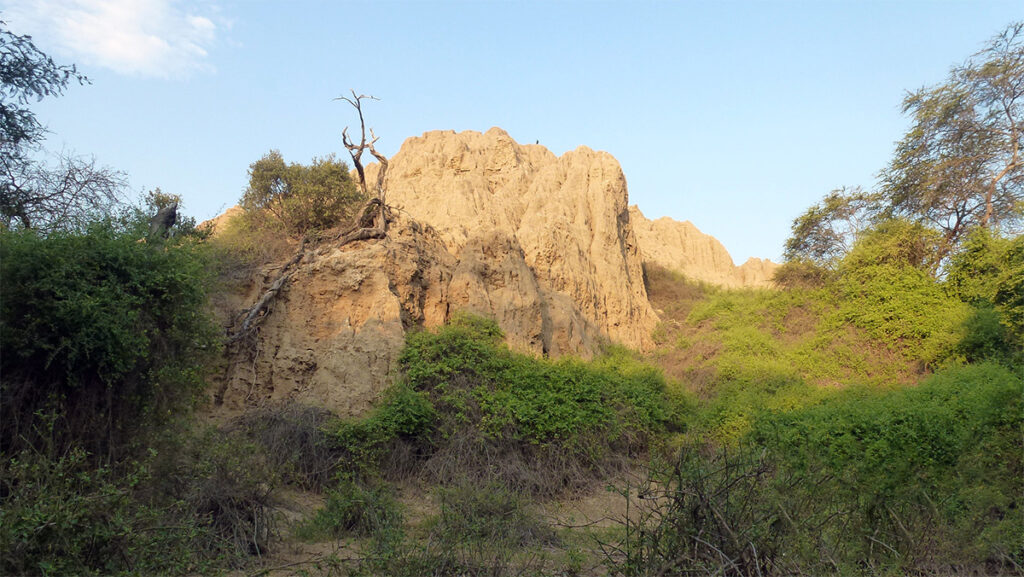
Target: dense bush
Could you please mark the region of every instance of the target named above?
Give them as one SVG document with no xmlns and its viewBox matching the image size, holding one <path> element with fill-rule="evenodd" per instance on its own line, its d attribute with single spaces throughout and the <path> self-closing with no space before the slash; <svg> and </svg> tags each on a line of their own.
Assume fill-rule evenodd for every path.
<svg viewBox="0 0 1024 577">
<path fill-rule="evenodd" d="M 340 424 L 337 429 L 338 444 L 350 452 L 350 462 L 361 464 L 363 470 L 379 468 L 394 473 L 422 472 L 435 481 L 448 482 L 465 477 L 498 482 L 513 490 L 549 495 L 576 488 L 645 448 L 649 434 L 661 430 L 667 417 L 663 378 L 659 371 L 638 362 L 623 351 L 614 351 L 590 363 L 568 358 L 553 362 L 510 351 L 500 340 L 502 334 L 494 322 L 463 315 L 437 331 L 410 334 L 401 358 L 405 379 L 384 397 L 383 402 L 365 419 Z"/>
<path fill-rule="evenodd" d="M 216 332 L 206 313 L 207 260 L 202 245 L 189 235 L 158 243 L 139 242 L 146 235 L 140 228 L 108 221 L 96 223 L 82 234 L 55 233 L 45 237 L 30 231 L 0 232 L 0 337 L 2 382 L 0 386 L 0 452 L 10 454 L 29 445 L 50 444 L 58 454 L 63 446 L 73 443 L 97 457 L 117 457 L 149 427 L 160 423 L 177 410 L 189 406 L 202 387 L 204 363 L 217 349 Z M 38 416 L 53 414 L 60 420 L 54 427 L 43 427 Z"/>
<path fill-rule="evenodd" d="M 149 474 L 145 466 L 135 464 L 125 478 L 108 468 L 92 466 L 81 449 L 74 449 L 62 457 L 51 459 L 27 450 L 0 462 L 0 552 L 0 573 L 22 575 L 106 575 L 130 571 L 158 571 L 173 574 L 195 571 L 203 566 L 191 552 L 192 542 L 204 529 L 197 523 L 165 522 L 167 514 L 159 508 L 140 503 L 135 497 L 135 488 Z M 153 564 L 166 562 L 176 557 L 175 565 L 158 566 Z"/>
<path fill-rule="evenodd" d="M 337 160 L 333 155 L 323 158 L 314 158 L 312 164 L 308 166 L 294 163 L 286 165 L 279 151 L 272 151 L 258 161 L 252 164 L 249 171 L 250 183 L 241 200 L 242 207 L 248 211 L 265 211 L 291 235 L 301 235 L 312 230 L 329 228 L 351 218 L 360 202 L 365 200 L 353 181 L 345 163 Z"/>
<path fill-rule="evenodd" d="M 336 486 L 328 491 L 325 505 L 308 521 L 298 529 L 299 536 L 310 540 L 320 538 L 324 536 L 339 537 L 350 535 L 371 537 L 378 549 L 392 548 L 405 536 L 402 525 L 404 516 L 389 487 L 382 485 L 371 486 L 348 479 L 342 479 Z"/>
<path fill-rule="evenodd" d="M 773 449 L 786 469 L 810 474 L 792 489 L 794 495 L 831 496 L 828 513 L 838 513 L 844 524 L 828 534 L 837 559 L 841 554 L 851 561 L 875 555 L 878 560 L 933 564 L 1019 563 L 1024 554 L 1019 537 L 1024 529 L 1020 499 L 1024 469 L 1024 447 L 1019 433 L 1024 423 L 1024 382 L 1019 374 L 993 363 L 944 369 L 916 387 L 878 393 L 867 389 L 850 389 L 814 407 L 774 415 L 759 424 L 754 438 Z"/>
<path fill-rule="evenodd" d="M 886 264 L 860 266 L 846 272 L 838 282 L 840 294 L 838 320 L 850 323 L 867 331 L 868 335 L 892 349 L 927 366 L 931 366 L 951 356 L 963 336 L 963 328 L 971 313 L 970 307 L 956 299 L 949 297 L 938 282 L 925 273 L 913 267 Z"/>
<path fill-rule="evenodd" d="M 283 481 L 305 489 L 320 491 L 332 484 L 341 453 L 335 445 L 333 436 L 328 433 L 326 427 L 337 418 L 329 411 L 323 408 L 298 404 L 286 404 L 264 407 L 248 411 L 234 421 L 235 426 L 257 445 L 268 461 L 268 467 L 279 475 Z"/>
</svg>

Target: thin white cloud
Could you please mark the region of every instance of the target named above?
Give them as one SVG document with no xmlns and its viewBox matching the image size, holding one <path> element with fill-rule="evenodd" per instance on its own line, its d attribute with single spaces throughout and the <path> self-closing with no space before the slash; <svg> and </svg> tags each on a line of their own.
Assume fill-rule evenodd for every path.
<svg viewBox="0 0 1024 577">
<path fill-rule="evenodd" d="M 213 70 L 207 59 L 208 50 L 215 41 L 218 29 L 213 20 L 195 13 L 175 0 L 9 0 L 1 18 L 7 21 L 15 33 L 28 33 L 52 42 L 58 50 L 78 62 L 106 67 L 122 74 L 174 78 L 182 77 L 196 70 Z"/>
</svg>

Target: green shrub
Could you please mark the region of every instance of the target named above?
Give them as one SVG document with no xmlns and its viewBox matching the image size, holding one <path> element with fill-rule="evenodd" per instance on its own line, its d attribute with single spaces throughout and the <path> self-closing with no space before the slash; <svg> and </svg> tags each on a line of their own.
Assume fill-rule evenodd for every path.
<svg viewBox="0 0 1024 577">
<path fill-rule="evenodd" d="M 179 409 L 189 407 L 203 386 L 204 363 L 217 349 L 216 330 L 206 313 L 207 260 L 203 246 L 190 236 L 176 237 L 158 245 L 139 242 L 140 230 L 108 221 L 94 224 L 84 233 L 56 233 L 43 237 L 31 231 L 0 231 L 0 347 L 4 352 L 1 358 L 0 452 L 10 454 L 28 446 L 40 447 L 49 442 L 57 453 L 71 442 L 87 449 L 95 457 L 113 458 L 123 454 L 147 427 L 157 425 Z M 40 424 L 35 415 L 49 411 L 61 415 L 59 426 L 47 430 L 48 439 L 39 439 Z"/>
<path fill-rule="evenodd" d="M 1008 240 L 1001 238 L 986 228 L 978 228 L 970 233 L 957 252 L 953 254 L 946 269 L 946 288 L 954 296 L 967 303 L 991 302 L 997 291 L 997 284 L 1004 268 L 1004 257 L 1010 244 Z"/>
<path fill-rule="evenodd" d="M 781 469 L 798 473 L 800 478 L 783 492 L 783 500 L 819 502 L 821 508 L 809 517 L 833 520 L 821 534 L 835 558 L 850 564 L 873 558 L 878 562 L 940 566 L 1018 563 L 1024 554 L 1019 537 L 1024 533 L 1024 522 L 1018 513 L 1024 468 L 1020 432 L 1024 422 L 1024 383 L 1020 376 L 994 363 L 944 369 L 917 387 L 883 391 L 859 388 L 844 391 L 815 406 L 768 416 L 756 424 L 754 438 L 779 457 Z"/>
<path fill-rule="evenodd" d="M 864 329 L 872 337 L 930 367 L 951 355 L 962 336 L 961 328 L 970 316 L 970 308 L 959 300 L 948 296 L 937 281 L 924 272 L 912 267 L 887 264 L 869 264 L 846 270 L 838 284 L 840 303 L 836 319 Z"/>
<path fill-rule="evenodd" d="M 381 468 L 395 476 L 403 475 L 416 465 L 416 456 L 428 450 L 433 431 L 436 426 L 436 415 L 433 405 L 425 393 L 415 391 L 404 383 L 400 383 L 387 390 L 378 406 L 367 416 L 360 419 L 336 421 L 332 427 L 333 443 L 343 456 L 338 460 L 346 465 L 338 474 L 361 480 L 372 479 L 379 476 Z"/>
<path fill-rule="evenodd" d="M 610 550 L 611 571 L 629 575 L 675 574 L 690 571 L 736 575 L 961 573 L 1015 571 L 1024 559 L 1024 519 L 1020 514 L 1024 474 L 1024 378 L 1005 367 L 990 363 L 944 369 L 914 388 L 855 387 L 827 394 L 811 405 L 758 411 L 752 419 L 749 432 L 730 445 L 685 443 L 680 454 L 655 465 L 647 482 L 628 492 L 633 513 L 625 522 L 625 540 Z"/>
<path fill-rule="evenodd" d="M 982 302 L 972 307 L 971 313 L 964 323 L 962 329 L 963 337 L 956 346 L 955 352 L 958 357 L 969 363 L 980 362 L 985 360 L 1006 361 L 1012 362 L 1013 349 L 1009 341 L 1007 328 L 1002 322 L 1002 315 L 989 303 Z"/>
<path fill-rule="evenodd" d="M 996 291 L 993 298 L 993 302 L 1001 314 L 1001 321 L 1007 328 L 1010 346 L 1016 348 L 1018 355 L 1018 362 L 1024 361 L 1024 235 L 1020 235 L 1011 241 L 1003 257 L 1002 271 L 995 284 Z"/>
<path fill-rule="evenodd" d="M 435 481 L 450 482 L 463 477 L 501 482 L 511 489 L 549 495 L 576 488 L 645 447 L 650 434 L 662 429 L 666 420 L 665 383 L 659 371 L 641 363 L 622 350 L 613 350 L 589 363 L 569 358 L 552 362 L 512 352 L 500 340 L 501 334 L 495 323 L 475 317 L 457 316 L 451 324 L 435 332 L 411 333 L 401 357 L 405 380 L 388 392 L 373 413 L 364 419 L 339 423 L 335 435 L 339 446 L 348 453 L 352 468 L 362 472 L 380 469 L 393 476 L 422 472 Z"/>
<path fill-rule="evenodd" d="M 210 574 L 227 565 L 239 565 L 250 553 L 249 534 L 227 517 L 248 506 L 252 488 L 235 483 L 223 484 L 223 476 L 189 467 L 182 470 L 179 458 L 169 467 L 165 456 L 152 453 L 141 461 L 133 461 L 116 468 L 94 465 L 81 448 L 73 448 L 63 455 L 52 458 L 28 449 L 0 463 L 0 573 L 21 575 Z M 253 474 L 247 463 L 233 467 L 223 462 L 224 454 L 202 457 L 208 462 L 219 461 L 219 466 L 231 468 L 231 474 Z M 234 447 L 231 451 L 237 461 L 241 454 Z M 216 495 L 210 488 L 220 485 Z"/>
<path fill-rule="evenodd" d="M 294 163 L 286 165 L 280 153 L 276 149 L 251 165 L 249 170 L 250 182 L 240 204 L 245 210 L 265 212 L 282 225 L 289 234 L 300 235 L 313 230 L 329 228 L 352 218 L 358 205 L 365 200 L 352 180 L 347 166 L 332 155 L 324 158 L 314 158 L 309 167 Z"/>
<path fill-rule="evenodd" d="M 328 490 L 326 503 L 307 523 L 299 528 L 299 536 L 311 540 L 325 536 L 340 537 L 348 535 L 367 536 L 390 543 L 401 539 L 402 533 L 403 514 L 389 487 L 385 485 L 370 486 L 348 479 L 341 479 L 334 488 Z"/>
</svg>

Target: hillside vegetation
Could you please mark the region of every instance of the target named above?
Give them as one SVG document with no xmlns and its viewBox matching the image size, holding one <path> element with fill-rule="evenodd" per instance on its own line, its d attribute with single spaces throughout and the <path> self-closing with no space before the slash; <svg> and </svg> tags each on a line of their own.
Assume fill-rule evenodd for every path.
<svg viewBox="0 0 1024 577">
<path fill-rule="evenodd" d="M 406 317 L 397 368 L 370 410 L 348 416 L 296 402 L 254 402 L 219 422 L 206 411 L 217 396 L 210 383 L 226 371 L 225 347 L 247 350 L 304 253 L 339 253 L 347 243 L 385 243 L 392 210 L 356 189 L 346 165 L 329 156 L 302 167 L 271 153 L 252 165 L 243 216 L 214 239 L 186 217 L 162 225 L 150 215 L 181 203 L 156 189 L 135 206 L 105 192 L 53 208 L 17 182 L 0 182 L 0 530 L 0 573 L 16 575 L 571 575 L 881 575 L 1022 574 L 1024 561 L 1024 236 L 1020 236 L 1024 179 L 1016 120 L 1024 104 L 1024 25 L 1013 25 L 942 85 L 907 97 L 915 125 L 899 147 L 881 190 L 834 192 L 798 218 L 773 290 L 728 290 L 690 281 L 678 273 L 646 265 L 643 289 L 660 320 L 643 352 L 602 341 L 588 359 L 510 347 L 497 320 L 454 310 L 439 327 Z M 250 309 L 218 313 L 253 321 L 231 336 L 216 325 L 213 305 L 251 276 L 277 278 Z M 36 51 L 30 39 L 0 32 L 46 80 L 33 94 L 60 94 L 73 74 Z M 42 171 L 12 136 L 4 134 L 3 161 Z M 929 145 L 964 129 L 977 149 Z M 22 140 L 41 129 L 26 112 Z M 591 505 L 578 519 L 565 507 Z M 336 382 L 339 392 L 359 383 Z"/>
</svg>

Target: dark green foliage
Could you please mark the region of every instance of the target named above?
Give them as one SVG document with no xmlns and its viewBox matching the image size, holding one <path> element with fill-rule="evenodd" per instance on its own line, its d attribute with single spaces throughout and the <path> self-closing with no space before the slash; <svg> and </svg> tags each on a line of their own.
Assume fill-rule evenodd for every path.
<svg viewBox="0 0 1024 577">
<path fill-rule="evenodd" d="M 370 486 L 348 479 L 343 479 L 333 488 L 328 491 L 326 503 L 308 523 L 299 528 L 299 536 L 310 539 L 326 536 L 337 537 L 351 535 L 372 537 L 377 540 L 384 540 L 378 546 L 392 544 L 402 538 L 403 514 L 389 487 L 385 485 Z"/>
<path fill-rule="evenodd" d="M 1002 261 L 1002 270 L 995 284 L 995 294 L 992 301 L 1001 315 L 1000 320 L 1007 328 L 1010 346 L 1016 349 L 1018 354 L 1024 354 L 1024 234 L 1012 240 L 1004 253 Z"/>
<path fill-rule="evenodd" d="M 140 459 L 118 466 L 96 466 L 84 450 L 75 447 L 58 456 L 49 456 L 27 449 L 0 463 L 0 574 L 34 575 L 209 574 L 226 565 L 238 565 L 257 550 L 264 551 L 272 528 L 268 497 L 271 478 L 247 445 L 213 430 L 185 438 L 170 433 L 162 445 L 168 447 L 165 454 L 152 450 Z"/>
<path fill-rule="evenodd" d="M 0 494 L 2 501 L 0 514 L 0 573 L 23 575 L 107 575 L 129 571 L 158 571 L 177 574 L 198 570 L 202 565 L 192 565 L 191 542 L 203 529 L 197 524 L 186 522 L 180 526 L 149 530 L 163 525 L 161 509 L 139 503 L 134 497 L 137 484 L 145 480 L 146 468 L 136 465 L 123 479 L 108 468 L 90 466 L 83 450 L 75 449 L 63 456 L 52 460 L 27 450 L 0 464 Z M 177 556 L 179 566 L 158 566 L 153 561 L 162 562 Z"/>
<path fill-rule="evenodd" d="M 973 307 L 970 315 L 963 325 L 963 337 L 957 345 L 955 351 L 958 357 L 969 363 L 991 360 L 1013 362 L 1014 351 L 1009 339 L 1007 328 L 1001 321 L 1002 314 L 989 304 L 983 303 Z"/>
<path fill-rule="evenodd" d="M 406 375 L 367 419 L 339 424 L 336 437 L 357 471 L 371 471 L 379 467 L 389 474 L 422 472 L 438 482 L 450 482 L 462 478 L 499 482 L 514 490 L 549 495 L 577 488 L 631 454 L 644 449 L 649 434 L 661 429 L 666 419 L 664 381 L 659 372 L 632 359 L 625 351 L 614 351 L 589 363 L 569 358 L 554 362 L 512 352 L 501 341 L 496 323 L 475 317 L 457 316 L 451 324 L 437 331 L 410 334 L 401 361 Z"/>
<path fill-rule="evenodd" d="M 278 151 L 272 151 L 250 166 L 250 182 L 241 202 L 242 207 L 249 211 L 266 211 L 281 225 L 288 234 L 300 236 L 309 231 L 329 228 L 352 218 L 359 204 L 365 199 L 352 180 L 347 165 L 333 157 L 315 158 L 310 166 L 293 163 L 287 165 Z"/>
<path fill-rule="evenodd" d="M 3 404 L 0 410 L 0 451 L 8 452 L 37 441 L 37 412 L 54 410 L 62 419 L 55 431 L 58 446 L 73 441 L 97 456 L 120 455 L 141 430 L 163 421 L 172 411 L 189 406 L 202 386 L 203 363 L 217 350 L 214 329 L 205 311 L 206 260 L 201 246 L 187 236 L 157 247 L 141 242 L 134 232 L 108 222 L 98 223 L 82 234 L 54 234 L 44 238 L 30 231 L 0 233 L 0 329 Z"/>
<path fill-rule="evenodd" d="M 997 286 L 1005 267 L 1004 258 L 1012 242 L 984 229 L 980 229 L 969 234 L 959 250 L 951 256 L 946 275 L 946 287 L 950 293 L 966 303 L 991 303 L 997 290 Z"/>
</svg>

